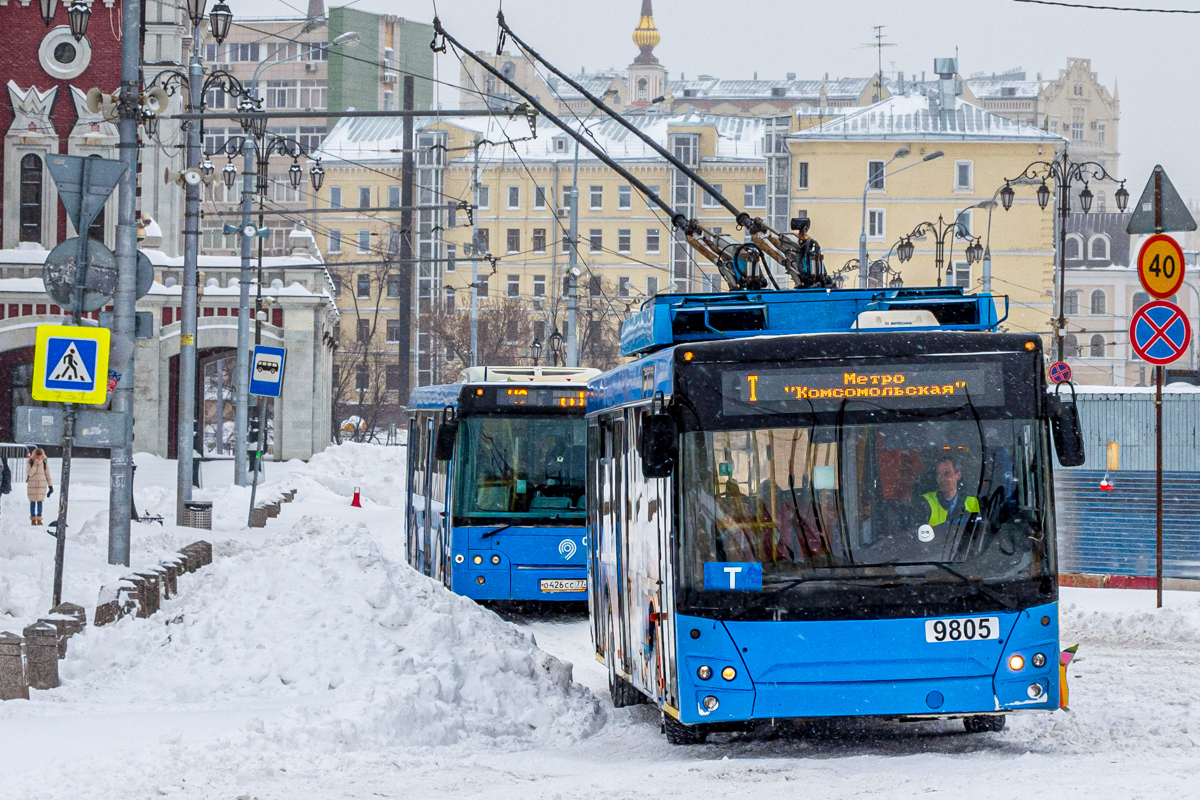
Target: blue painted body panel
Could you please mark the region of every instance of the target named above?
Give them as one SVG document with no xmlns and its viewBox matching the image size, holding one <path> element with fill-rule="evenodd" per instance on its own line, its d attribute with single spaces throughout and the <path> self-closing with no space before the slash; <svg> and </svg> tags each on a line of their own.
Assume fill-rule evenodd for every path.
<svg viewBox="0 0 1200 800">
<path fill-rule="evenodd" d="M 542 579 L 567 579 L 586 580 L 586 534 L 581 520 L 579 526 L 547 527 L 511 527 L 492 536 L 484 536 L 500 526 L 453 526 L 451 541 L 451 573 L 450 588 L 455 592 L 477 600 L 533 600 L 563 602 L 581 602 L 586 600 L 587 592 L 543 592 L 539 586 Z M 481 558 L 482 564 L 473 563 L 476 556 Z M 498 557 L 499 563 L 492 563 L 493 557 Z M 484 583 L 477 582 L 479 577 L 484 577 Z"/>
<path fill-rule="evenodd" d="M 441 410 L 447 406 L 457 408 L 461 393 L 466 384 L 460 383 L 456 384 L 443 384 L 417 387 L 412 390 L 409 402 L 408 409 L 430 409 Z"/>
<path fill-rule="evenodd" d="M 776 719 L 871 715 L 884 716 L 959 715 L 1028 709 L 1058 709 L 1058 615 L 1057 602 L 1019 611 L 960 615 L 968 617 L 999 617 L 1000 639 L 965 642 L 926 642 L 924 618 L 795 622 L 723 622 L 677 615 L 680 713 L 681 721 L 688 724 Z M 1012 654 L 1022 654 L 1026 665 L 1017 673 L 1007 667 Z M 719 699 L 718 709 L 706 712 L 701 701 L 710 694 Z M 702 664 L 712 667 L 713 677 L 702 681 L 696 672 Z M 1029 686 L 1036 682 L 1041 684 L 1043 693 L 1036 701 L 1028 695 Z M 727 665 L 738 671 L 732 682 L 719 677 Z M 1042 653 L 1047 660 L 1042 668 L 1033 667 L 1033 654 Z M 689 635 L 693 628 L 701 632 L 697 639 Z"/>
</svg>

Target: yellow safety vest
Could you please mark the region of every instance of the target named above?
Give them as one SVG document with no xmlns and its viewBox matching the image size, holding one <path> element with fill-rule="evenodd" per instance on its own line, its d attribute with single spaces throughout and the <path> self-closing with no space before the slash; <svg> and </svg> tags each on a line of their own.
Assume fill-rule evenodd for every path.
<svg viewBox="0 0 1200 800">
<path fill-rule="evenodd" d="M 932 491 L 922 495 L 930 507 L 930 515 L 929 524 L 935 526 L 946 522 L 948 517 L 948 513 L 946 509 L 942 507 L 937 497 L 937 491 Z M 970 513 L 978 513 L 980 509 L 977 498 L 973 497 L 966 497 L 964 501 L 964 509 Z"/>
</svg>

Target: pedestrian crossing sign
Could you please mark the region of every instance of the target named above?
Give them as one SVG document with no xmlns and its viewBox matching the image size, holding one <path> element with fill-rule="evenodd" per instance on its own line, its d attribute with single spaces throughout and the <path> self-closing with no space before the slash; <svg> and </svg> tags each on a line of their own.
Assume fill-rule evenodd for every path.
<svg viewBox="0 0 1200 800">
<path fill-rule="evenodd" d="M 107 399 L 107 384 L 110 338 L 110 331 L 106 328 L 40 325 L 37 329 L 35 347 L 32 398 L 39 401 L 103 404 Z"/>
</svg>

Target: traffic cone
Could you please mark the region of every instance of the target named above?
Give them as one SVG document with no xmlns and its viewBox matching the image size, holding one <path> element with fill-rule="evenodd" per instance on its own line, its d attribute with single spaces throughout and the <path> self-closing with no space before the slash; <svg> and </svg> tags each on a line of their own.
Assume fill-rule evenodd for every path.
<svg viewBox="0 0 1200 800">
<path fill-rule="evenodd" d="M 1114 485 L 1109 478 L 1107 471 L 1099 484 L 1100 491 L 1112 492 L 1115 488 Z"/>
<path fill-rule="evenodd" d="M 360 496 L 360 491 L 359 487 L 355 487 L 352 501 L 351 505 L 354 507 L 361 508 L 362 506 Z"/>
</svg>

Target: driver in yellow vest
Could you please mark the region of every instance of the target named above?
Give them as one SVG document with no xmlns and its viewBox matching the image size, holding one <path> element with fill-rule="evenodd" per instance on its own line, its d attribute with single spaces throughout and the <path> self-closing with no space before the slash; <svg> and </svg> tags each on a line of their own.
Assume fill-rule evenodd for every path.
<svg viewBox="0 0 1200 800">
<path fill-rule="evenodd" d="M 922 497 L 928 505 L 929 513 L 928 524 L 935 528 L 948 522 L 957 522 L 970 514 L 979 512 L 978 498 L 960 495 L 959 486 L 962 476 L 961 470 L 954 458 L 946 457 L 938 462 L 936 470 L 937 490 L 924 493 Z"/>
</svg>

